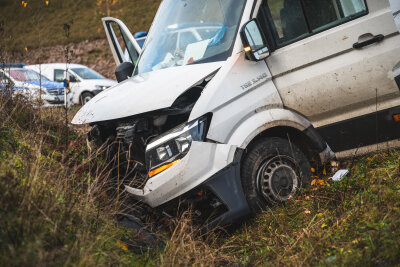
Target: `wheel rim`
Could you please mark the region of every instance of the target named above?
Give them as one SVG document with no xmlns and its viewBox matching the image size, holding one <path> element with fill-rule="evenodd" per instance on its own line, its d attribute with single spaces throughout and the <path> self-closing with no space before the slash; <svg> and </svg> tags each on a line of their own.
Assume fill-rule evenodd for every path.
<svg viewBox="0 0 400 267">
<path fill-rule="evenodd" d="M 260 167 L 257 173 L 257 186 L 259 191 L 266 200 L 270 202 L 284 202 L 286 201 L 295 194 L 299 185 L 299 170 L 298 166 L 295 161 L 291 158 L 286 156 L 277 156 L 273 158 L 264 162 Z"/>
<path fill-rule="evenodd" d="M 85 104 L 89 102 L 92 98 L 91 96 L 84 96 L 83 100 L 83 104 Z"/>
</svg>

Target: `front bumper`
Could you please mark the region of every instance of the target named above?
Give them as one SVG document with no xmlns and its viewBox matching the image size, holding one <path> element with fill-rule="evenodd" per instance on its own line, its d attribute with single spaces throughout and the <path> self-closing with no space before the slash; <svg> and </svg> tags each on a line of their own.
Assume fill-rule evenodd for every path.
<svg viewBox="0 0 400 267">
<path fill-rule="evenodd" d="M 215 174 L 226 167 L 233 162 L 236 147 L 229 145 L 194 141 L 188 153 L 183 159 L 173 166 L 149 179 L 143 189 L 138 189 L 126 186 L 126 190 L 135 198 L 145 203 L 154 208 L 180 196 L 203 183 Z"/>
<path fill-rule="evenodd" d="M 42 95 L 42 100 L 51 105 L 64 104 L 64 95 L 55 95 L 45 94 L 47 95 Z"/>
</svg>

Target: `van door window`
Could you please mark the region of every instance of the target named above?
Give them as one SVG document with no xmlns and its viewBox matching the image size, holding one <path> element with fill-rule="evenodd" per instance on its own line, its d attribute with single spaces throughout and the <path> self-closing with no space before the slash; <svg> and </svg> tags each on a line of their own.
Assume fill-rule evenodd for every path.
<svg viewBox="0 0 400 267">
<path fill-rule="evenodd" d="M 276 47 L 281 47 L 288 44 L 307 37 L 311 35 L 333 27 L 364 15 L 368 13 L 367 8 L 364 0 L 265 0 L 262 7 L 264 10 L 259 14 L 266 14 L 267 20 L 271 26 L 272 33 Z"/>
<path fill-rule="evenodd" d="M 110 22 L 109 24 L 112 29 L 114 33 L 119 46 L 123 54 L 122 62 L 132 62 L 135 66 L 138 59 L 139 55 L 134 46 L 126 35 L 126 34 L 120 27 L 116 22 Z"/>
</svg>

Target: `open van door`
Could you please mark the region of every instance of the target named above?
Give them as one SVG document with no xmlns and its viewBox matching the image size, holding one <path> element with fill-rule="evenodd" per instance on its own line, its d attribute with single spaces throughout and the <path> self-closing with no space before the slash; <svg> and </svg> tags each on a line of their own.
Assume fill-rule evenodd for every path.
<svg viewBox="0 0 400 267">
<path fill-rule="evenodd" d="M 117 66 L 124 62 L 130 62 L 136 65 L 138 59 L 141 52 L 141 49 L 137 42 L 129 30 L 123 22 L 117 19 L 110 17 L 106 17 L 101 19 L 102 20 L 111 50 Z"/>
</svg>

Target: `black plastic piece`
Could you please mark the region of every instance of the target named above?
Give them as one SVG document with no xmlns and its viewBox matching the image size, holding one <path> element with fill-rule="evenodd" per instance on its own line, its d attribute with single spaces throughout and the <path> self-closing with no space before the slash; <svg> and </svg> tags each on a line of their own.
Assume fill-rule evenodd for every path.
<svg viewBox="0 0 400 267">
<path fill-rule="evenodd" d="M 135 66 L 133 63 L 129 62 L 124 62 L 117 66 L 117 67 L 115 71 L 116 78 L 118 82 L 119 83 L 127 79 L 132 76 Z"/>
<path fill-rule="evenodd" d="M 400 75 L 396 77 L 395 76 L 395 81 L 397 85 L 399 90 L 400 90 Z"/>
<path fill-rule="evenodd" d="M 311 126 L 304 130 L 303 133 L 307 135 L 313 147 L 316 151 L 317 153 L 321 153 L 322 152 L 327 148 L 327 144 L 322 137 L 315 129 L 312 125 Z"/>
<path fill-rule="evenodd" d="M 358 42 L 352 45 L 354 49 L 359 49 L 369 45 L 383 41 L 385 37 L 381 34 L 379 34 L 370 39 L 363 42 Z"/>
<path fill-rule="evenodd" d="M 124 227 L 130 229 L 137 235 L 135 238 L 129 237 L 125 237 L 120 240 L 127 246 L 129 250 L 137 254 L 143 254 L 151 250 L 156 250 L 160 252 L 163 251 L 166 245 L 164 241 L 157 235 L 151 231 L 145 226 L 142 223 L 139 219 L 133 216 L 129 215 L 124 215 L 117 222 L 118 226 Z"/>
<path fill-rule="evenodd" d="M 228 211 L 207 224 L 203 229 L 204 231 L 220 226 L 235 223 L 241 218 L 251 213 L 242 187 L 240 173 L 240 162 L 242 151 L 238 152 L 236 154 L 234 162 L 229 165 L 206 181 L 203 186 L 207 187 L 225 204 L 228 209 Z"/>
<path fill-rule="evenodd" d="M 316 129 L 316 130 L 327 142 L 333 151 L 337 152 L 375 144 L 394 140 L 400 138 L 400 124 L 393 121 L 393 114 L 400 114 L 400 106 L 392 107 L 392 108 L 372 113 L 324 126 Z"/>
</svg>

